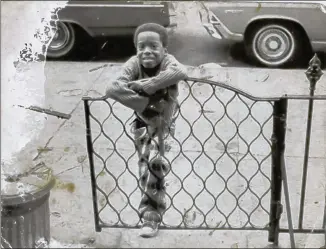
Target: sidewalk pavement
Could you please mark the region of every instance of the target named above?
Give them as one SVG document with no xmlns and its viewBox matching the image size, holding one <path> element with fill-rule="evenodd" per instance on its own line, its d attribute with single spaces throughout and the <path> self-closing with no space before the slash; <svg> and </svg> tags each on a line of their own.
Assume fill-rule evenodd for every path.
<svg viewBox="0 0 326 249">
<path fill-rule="evenodd" d="M 138 237 L 138 231 L 133 229 L 105 229 L 100 233 L 95 232 L 94 223 L 89 165 L 86 148 L 84 111 L 81 99 L 82 95 L 99 96 L 104 93 L 105 86 L 120 70 L 120 65 L 108 64 L 106 68 L 88 72 L 104 63 L 85 63 L 47 62 L 45 67 L 46 83 L 45 108 L 52 108 L 57 111 L 72 114 L 70 120 L 63 120 L 47 115 L 45 127 L 35 145 L 28 147 L 41 151 L 36 161 L 42 161 L 54 170 L 58 183 L 51 193 L 50 201 L 51 217 L 51 234 L 54 239 L 63 243 L 82 244 L 86 247 L 111 248 L 160 247 L 225 248 L 264 247 L 268 244 L 266 232 L 244 231 L 218 231 L 162 230 L 157 238 L 143 239 Z M 221 68 L 209 64 L 196 68 L 189 68 L 189 76 L 194 77 L 209 77 L 213 80 L 219 80 L 244 90 L 252 95 L 261 97 L 288 94 L 308 94 L 309 84 L 302 70 L 279 70 L 236 68 Z M 324 101 L 316 101 L 313 120 L 304 224 L 307 228 L 321 228 L 325 191 L 325 173 L 326 153 L 325 142 L 326 110 Z M 307 101 L 289 101 L 287 134 L 286 161 L 291 200 L 292 216 L 296 228 L 298 218 L 307 110 Z M 324 235 L 300 234 L 296 236 L 297 247 L 320 247 L 324 245 Z M 248 177 L 253 176 L 257 170 L 257 164 L 254 158 L 246 157 L 239 166 L 241 173 Z M 235 139 L 230 142 L 230 152 L 237 161 L 246 153 L 246 145 L 239 139 Z M 254 156 L 262 160 L 267 154 L 268 143 L 261 137 L 251 146 Z M 184 106 L 184 116 L 193 121 L 198 116 L 200 108 L 189 98 Z M 201 158 L 195 164 L 196 173 L 206 177 L 212 170 L 212 164 L 205 158 Z M 247 183 L 238 174 L 227 183 L 230 190 L 239 195 Z M 212 127 L 202 118 L 194 127 L 194 132 L 198 132 L 198 138 L 203 142 Z M 260 195 L 268 188 L 268 182 L 261 173 L 251 183 L 252 189 Z M 238 122 L 244 117 L 246 109 L 239 99 L 228 109 Z M 206 144 L 205 151 L 211 156 L 218 157 L 223 151 L 223 146 L 215 139 Z M 175 162 L 173 168 L 183 176 L 190 172 L 190 165 L 185 158 L 180 157 Z M 258 105 L 251 110 L 258 120 L 264 120 L 270 115 L 271 107 Z M 236 132 L 230 121 L 222 121 L 220 129 L 224 139 L 228 140 Z M 193 94 L 199 99 L 203 101 L 212 90 L 206 85 L 200 85 L 193 88 Z M 123 155 L 130 155 L 133 151 L 130 141 L 125 137 L 120 139 L 117 145 Z M 221 109 L 215 100 L 205 105 L 211 118 L 216 120 Z M 223 158 L 220 164 L 221 174 L 225 177 L 230 176 L 235 167 L 224 167 L 233 162 L 228 158 Z M 202 148 L 194 142 L 187 142 L 184 147 L 193 160 Z M 177 120 L 176 137 L 184 138 L 189 130 L 182 118 Z M 190 192 L 197 193 L 202 186 L 193 174 L 186 182 Z M 251 210 L 258 202 L 248 193 L 243 196 L 240 205 Z M 112 152 L 112 146 L 108 141 L 100 140 L 95 146 L 103 155 Z M 240 133 L 252 140 L 257 134 L 257 129 L 245 129 L 255 124 L 252 118 L 244 127 L 245 133 Z M 253 214 L 251 221 L 261 225 L 268 220 L 268 215 L 261 210 L 257 214 Z M 121 173 L 123 164 L 121 159 L 114 157 L 109 168 L 117 174 Z M 107 190 L 115 187 L 107 174 L 99 178 L 99 185 Z M 231 219 L 232 225 L 241 225 L 245 217 L 238 208 Z M 103 120 L 108 114 L 108 108 L 98 104 L 97 109 L 94 104 L 94 113 Z M 316 94 L 326 94 L 326 79 L 324 76 L 317 85 Z M 209 197 L 206 193 L 199 203 L 203 210 L 209 209 L 212 204 Z M 189 199 L 184 195 L 175 201 L 181 210 L 188 207 Z M 130 175 L 119 180 L 119 184 L 128 189 L 134 182 Z M 121 216 L 128 224 L 138 218 L 130 210 Z M 234 206 L 222 205 L 232 203 L 232 198 L 225 198 L 219 206 L 229 213 Z M 281 247 L 289 247 L 289 234 L 280 234 L 280 243 Z M 196 225 L 201 219 L 198 211 L 191 209 L 191 217 L 195 218 L 189 223 Z M 118 115 L 124 119 L 132 113 L 123 108 L 117 107 Z M 216 178 L 211 183 L 211 188 L 219 189 L 224 187 L 224 183 Z M 270 175 L 270 161 L 266 160 L 261 167 L 266 175 Z M 219 89 L 217 94 L 223 99 L 231 96 L 226 89 Z M 171 158 L 178 153 L 176 143 L 171 143 L 173 148 L 166 155 Z M 111 125 L 106 131 L 117 138 L 119 130 L 115 130 Z M 117 205 L 123 203 L 123 196 L 119 193 L 114 195 Z M 287 226 L 285 205 L 281 223 L 282 228 Z M 115 221 L 115 217 L 102 214 L 102 218 L 109 222 Z M 266 138 L 270 139 L 271 120 L 267 126 Z M 269 193 L 262 201 L 264 207 L 268 208 Z M 174 222 L 177 216 L 169 214 L 166 222 Z M 186 85 L 182 84 L 180 98 L 184 98 Z M 177 182 L 171 178 L 169 184 L 170 190 Z M 218 217 L 213 213 L 211 222 L 218 222 Z M 99 129 L 92 123 L 95 134 Z M 131 162 L 136 162 L 134 157 Z"/>
</svg>

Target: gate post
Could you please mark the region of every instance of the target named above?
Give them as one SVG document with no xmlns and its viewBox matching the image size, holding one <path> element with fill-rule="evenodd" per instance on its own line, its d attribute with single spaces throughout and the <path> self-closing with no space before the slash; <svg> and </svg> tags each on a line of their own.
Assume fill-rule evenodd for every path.
<svg viewBox="0 0 326 249">
<path fill-rule="evenodd" d="M 323 226 L 324 232 L 324 243 L 325 243 L 324 247 L 326 248 L 326 194 L 325 192 L 325 197 L 324 212 Z"/>
<path fill-rule="evenodd" d="M 100 220 L 99 218 L 98 207 L 97 193 L 96 186 L 97 186 L 94 166 L 93 153 L 93 148 L 91 131 L 90 118 L 90 111 L 89 102 L 88 102 L 90 98 L 88 97 L 83 97 L 84 105 L 85 117 L 86 129 L 86 133 L 87 151 L 89 159 L 90 169 L 91 180 L 92 192 L 93 205 L 94 215 L 95 228 L 96 232 L 101 232 L 101 228 L 99 224 Z"/>
<path fill-rule="evenodd" d="M 273 132 L 271 142 L 272 140 L 272 147 L 271 188 L 270 218 L 270 226 L 269 230 L 268 241 L 278 245 L 279 235 L 279 223 L 283 209 L 281 202 L 282 180 L 282 161 L 284 160 L 285 142 L 286 126 L 287 108 L 288 102 L 286 98 L 282 98 L 274 102 L 273 111 Z"/>
<path fill-rule="evenodd" d="M 307 179 L 308 167 L 310 144 L 311 131 L 312 123 L 312 117 L 314 105 L 314 99 L 310 98 L 308 108 L 307 125 L 306 132 L 305 147 L 303 167 L 302 182 L 301 192 L 300 205 L 299 216 L 299 220 L 298 229 L 302 229 L 303 224 L 304 206 L 306 190 Z M 306 75 L 309 81 L 310 85 L 310 89 L 309 96 L 313 97 L 315 92 L 316 84 L 319 80 L 323 74 L 321 67 L 321 62 L 316 53 L 313 58 L 310 60 L 308 70 L 306 71 Z"/>
</svg>

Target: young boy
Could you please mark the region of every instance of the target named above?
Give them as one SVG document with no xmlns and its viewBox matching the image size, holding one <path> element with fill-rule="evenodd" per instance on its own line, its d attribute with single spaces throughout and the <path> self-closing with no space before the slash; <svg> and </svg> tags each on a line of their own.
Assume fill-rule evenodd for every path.
<svg viewBox="0 0 326 249">
<path fill-rule="evenodd" d="M 154 237 L 158 232 L 158 226 L 162 219 L 162 214 L 166 209 L 164 189 L 164 179 L 157 177 L 157 175 L 166 175 L 168 169 L 162 168 L 163 172 L 153 174 L 153 170 L 149 168 L 150 147 L 152 139 L 157 135 L 158 124 L 157 119 L 159 116 L 163 117 L 164 123 L 161 127 L 165 133 L 170 133 L 170 129 L 173 124 L 173 117 L 178 106 L 177 98 L 178 94 L 178 82 L 187 78 L 186 68 L 177 61 L 174 56 L 170 55 L 167 51 L 168 35 L 166 30 L 163 26 L 153 23 L 147 23 L 138 27 L 134 34 L 134 44 L 137 50 L 137 55 L 133 56 L 124 64 L 122 74 L 107 87 L 106 96 L 113 99 L 127 107 L 135 110 L 136 118 L 133 123 L 133 129 L 135 144 L 139 159 L 138 163 L 139 169 L 140 186 L 142 191 L 142 195 L 139 210 L 142 225 L 140 236 L 145 237 Z"/>
</svg>

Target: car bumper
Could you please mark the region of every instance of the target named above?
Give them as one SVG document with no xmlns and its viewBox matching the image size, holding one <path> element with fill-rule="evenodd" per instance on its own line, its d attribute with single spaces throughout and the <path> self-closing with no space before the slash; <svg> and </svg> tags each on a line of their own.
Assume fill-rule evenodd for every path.
<svg viewBox="0 0 326 249">
<path fill-rule="evenodd" d="M 312 41 L 311 43 L 313 51 L 318 52 L 326 52 L 326 41 Z"/>
<path fill-rule="evenodd" d="M 223 39 L 237 41 L 243 41 L 243 34 L 235 33 L 229 30 L 224 24 L 215 14 L 210 11 L 209 10 L 207 14 L 208 16 L 207 21 L 202 21 L 203 26 L 209 34 L 211 36 L 217 39 Z M 203 16 L 203 14 L 200 15 Z"/>
<path fill-rule="evenodd" d="M 206 30 L 209 34 L 211 36 L 217 39 L 223 39 L 222 35 L 216 27 L 210 23 L 203 23 L 203 25 Z"/>
</svg>

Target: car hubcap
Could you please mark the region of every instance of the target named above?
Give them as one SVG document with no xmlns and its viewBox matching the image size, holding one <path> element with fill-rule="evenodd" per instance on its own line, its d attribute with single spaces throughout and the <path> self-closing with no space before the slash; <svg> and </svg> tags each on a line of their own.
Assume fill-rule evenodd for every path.
<svg viewBox="0 0 326 249">
<path fill-rule="evenodd" d="M 292 56 L 294 49 L 294 43 L 293 36 L 286 30 L 281 27 L 277 27 L 271 28 L 272 27 L 267 27 L 256 34 L 255 38 L 254 47 L 254 51 L 257 57 L 266 64 L 271 65 L 276 65 L 281 64 L 285 62 Z"/>
<path fill-rule="evenodd" d="M 70 33 L 68 28 L 65 24 L 61 23 L 58 23 L 57 28 L 57 30 L 51 42 L 50 47 L 53 50 L 59 50 L 65 47 L 69 41 L 70 37 Z"/>
</svg>

